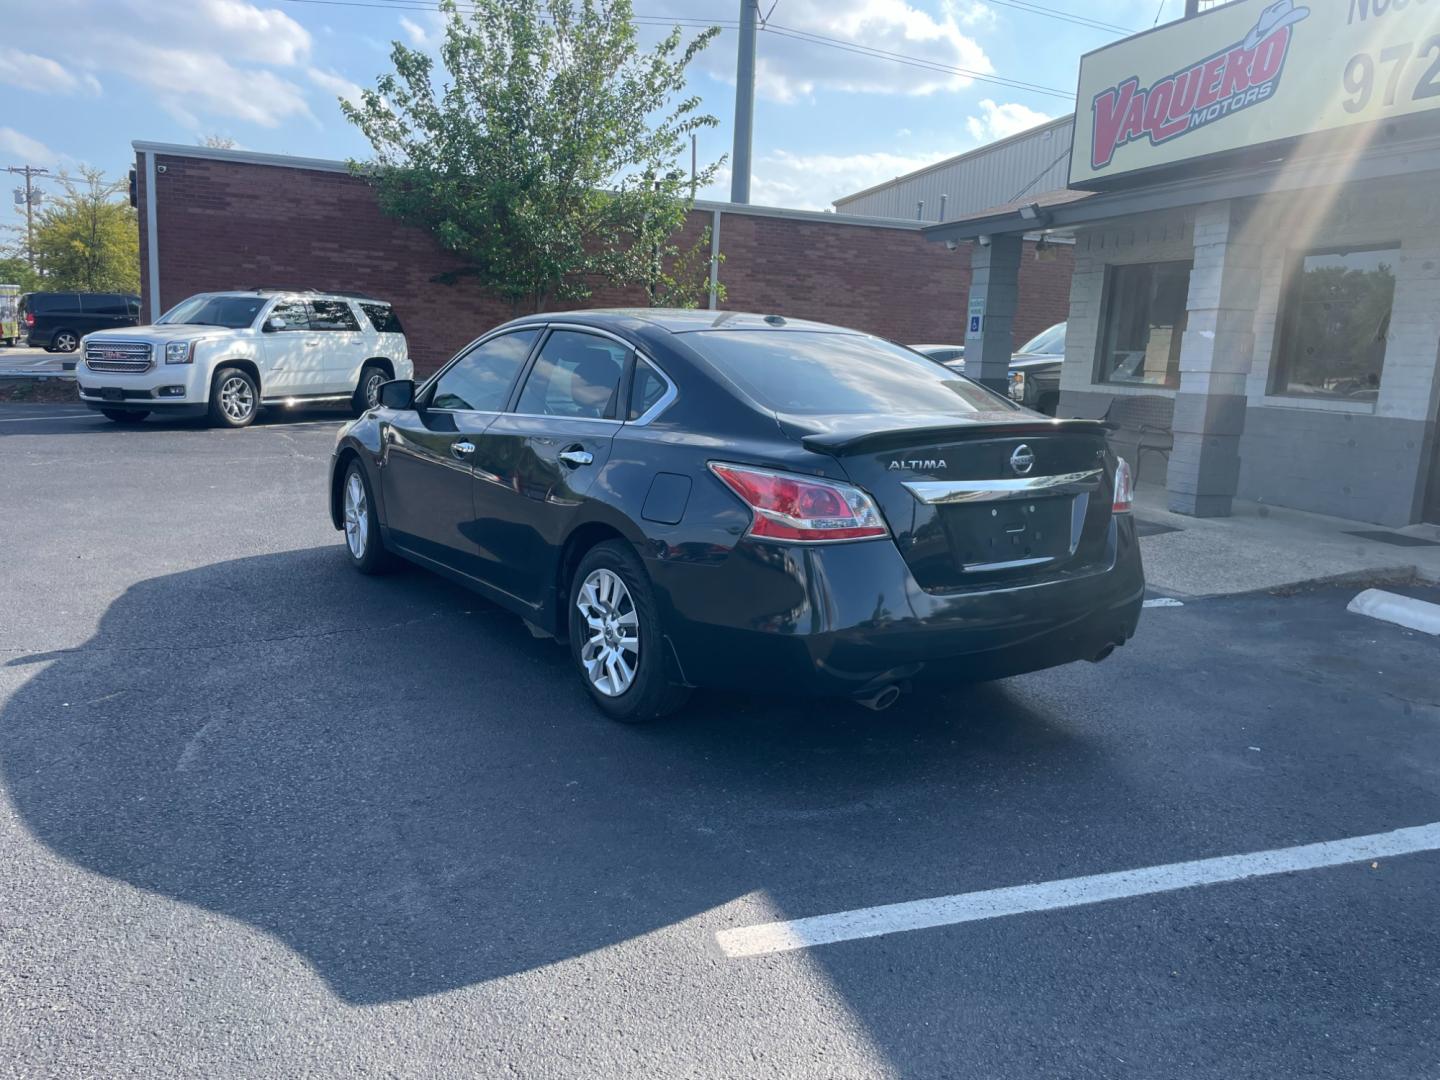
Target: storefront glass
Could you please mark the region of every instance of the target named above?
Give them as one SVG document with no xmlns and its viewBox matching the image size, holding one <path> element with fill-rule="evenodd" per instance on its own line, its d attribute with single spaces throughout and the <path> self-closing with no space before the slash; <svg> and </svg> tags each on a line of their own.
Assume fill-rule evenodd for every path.
<svg viewBox="0 0 1440 1080">
<path fill-rule="evenodd" d="M 1398 256 L 1398 245 L 1358 250 L 1298 253 L 1291 257 L 1279 328 L 1278 361 L 1271 392 L 1277 394 L 1370 402 L 1377 400 L 1384 361 L 1395 285 L 1393 267 Z"/>
<path fill-rule="evenodd" d="M 1112 383 L 1172 387 L 1178 385 L 1179 357 L 1185 324 L 1191 262 L 1168 262 L 1110 266 L 1106 278 L 1103 325 L 1096 381 Z"/>
</svg>

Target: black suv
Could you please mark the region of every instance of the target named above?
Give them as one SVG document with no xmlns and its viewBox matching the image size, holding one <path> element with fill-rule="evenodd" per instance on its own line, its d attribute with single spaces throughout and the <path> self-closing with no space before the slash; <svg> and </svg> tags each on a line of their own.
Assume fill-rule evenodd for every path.
<svg viewBox="0 0 1440 1080">
<path fill-rule="evenodd" d="M 39 346 L 51 352 L 74 352 L 84 334 L 98 330 L 120 328 L 139 325 L 140 298 L 134 295 L 113 293 L 33 292 L 20 295 L 19 304 L 19 318 L 22 334 L 27 336 L 30 346 Z"/>
</svg>

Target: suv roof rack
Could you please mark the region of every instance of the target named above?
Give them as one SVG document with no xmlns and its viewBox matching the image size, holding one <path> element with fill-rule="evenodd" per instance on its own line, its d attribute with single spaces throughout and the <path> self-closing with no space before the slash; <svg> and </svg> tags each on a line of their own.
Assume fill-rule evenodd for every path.
<svg viewBox="0 0 1440 1080">
<path fill-rule="evenodd" d="M 288 293 L 337 296 L 358 300 L 370 301 L 389 305 L 390 302 L 366 293 L 352 290 L 327 290 L 288 288 L 269 286 L 253 286 L 235 291 L 262 293 Z"/>
</svg>

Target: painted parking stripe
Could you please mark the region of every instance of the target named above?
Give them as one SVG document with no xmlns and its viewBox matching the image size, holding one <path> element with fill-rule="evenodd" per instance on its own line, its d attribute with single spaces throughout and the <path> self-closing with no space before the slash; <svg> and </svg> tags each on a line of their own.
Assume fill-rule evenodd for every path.
<svg viewBox="0 0 1440 1080">
<path fill-rule="evenodd" d="M 1154 598 L 1146 599 L 1141 603 L 1143 608 L 1183 607 L 1185 605 L 1180 600 L 1168 597 L 1158 597 Z"/>
<path fill-rule="evenodd" d="M 796 950 L 820 945 L 1035 912 L 1061 909 L 1144 895 L 1423 852 L 1440 850 L 1440 822 L 1389 832 L 1240 855 L 1228 856 L 920 900 L 719 931 L 715 936 L 720 949 L 729 957 L 738 958 Z"/>
<path fill-rule="evenodd" d="M 0 423 L 18 422 L 32 422 L 58 420 L 95 419 L 95 414 L 87 411 L 82 413 L 60 414 L 41 416 L 33 416 L 0 418 Z"/>
<path fill-rule="evenodd" d="M 1366 589 L 1353 598 L 1346 610 L 1427 634 L 1440 636 L 1440 605 L 1415 598 L 1377 589 Z"/>
</svg>

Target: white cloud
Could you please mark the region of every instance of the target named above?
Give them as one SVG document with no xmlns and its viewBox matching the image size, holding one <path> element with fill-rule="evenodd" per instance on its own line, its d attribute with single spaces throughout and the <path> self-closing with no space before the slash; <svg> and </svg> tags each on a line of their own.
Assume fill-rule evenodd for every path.
<svg viewBox="0 0 1440 1080">
<path fill-rule="evenodd" d="M 0 127 L 0 152 L 18 158 L 24 163 L 34 165 L 46 165 L 58 162 L 60 156 L 40 141 L 25 135 L 9 127 Z"/>
<path fill-rule="evenodd" d="M 977 143 L 986 143 L 1022 132 L 1052 119 L 1048 114 L 1040 112 L 1018 103 L 998 103 L 989 98 L 980 100 L 979 106 L 983 115 L 969 117 L 966 123 L 967 130 Z"/>
<path fill-rule="evenodd" d="M 398 22 L 413 45 L 421 48 L 428 47 L 431 42 L 431 35 L 426 29 L 407 17 L 401 16 Z"/>
<path fill-rule="evenodd" d="M 307 73 L 311 81 L 334 97 L 343 98 L 353 105 L 359 105 L 361 101 L 361 86 L 333 71 L 326 71 L 311 67 Z"/>
<path fill-rule="evenodd" d="M 0 81 L 25 89 L 46 93 L 71 94 L 83 92 L 98 94 L 101 89 L 98 79 L 87 73 L 75 73 L 51 58 L 17 50 L 0 50 Z"/>
<path fill-rule="evenodd" d="M 752 171 L 751 200 L 753 204 L 797 209 L 830 210 L 833 200 L 918 169 L 960 152 L 960 148 L 951 147 L 928 153 L 902 154 L 879 152 L 847 154 L 800 154 L 778 151 L 756 157 Z M 701 196 L 726 201 L 729 197 L 730 174 L 728 168 L 722 168 L 716 181 Z"/>
<path fill-rule="evenodd" d="M 785 0 L 772 13 L 769 32 L 760 33 L 757 52 L 756 81 L 758 96 L 784 102 L 806 99 L 823 90 L 922 96 L 972 85 L 972 78 L 931 67 L 910 65 L 855 51 L 855 46 L 899 54 L 942 67 L 991 74 L 994 67 L 980 44 L 961 29 L 975 20 L 982 5 L 949 0 L 936 16 L 904 0 Z M 734 33 L 722 36 L 723 45 L 707 48 L 696 64 L 714 77 L 734 82 Z M 688 19 L 716 17 L 713 6 L 700 0 L 655 0 L 647 12 Z M 834 39 L 831 43 L 816 42 L 815 36 Z M 807 41 L 795 35 L 812 35 Z"/>
<path fill-rule="evenodd" d="M 301 24 L 277 8 L 265 9 L 243 0 L 118 0 L 111 0 L 113 13 L 122 16 L 115 23 L 133 29 L 137 37 L 171 46 L 210 50 L 232 62 L 249 61 L 278 66 L 298 66 L 309 58 L 313 38 Z"/>
<path fill-rule="evenodd" d="M 289 117 L 311 117 L 307 96 L 299 85 L 266 69 L 238 69 L 218 56 L 198 50 L 162 47 L 133 39 L 115 48 L 110 68 L 150 88 L 159 104 L 188 128 L 199 126 L 198 115 L 232 118 L 274 128 Z"/>
</svg>

